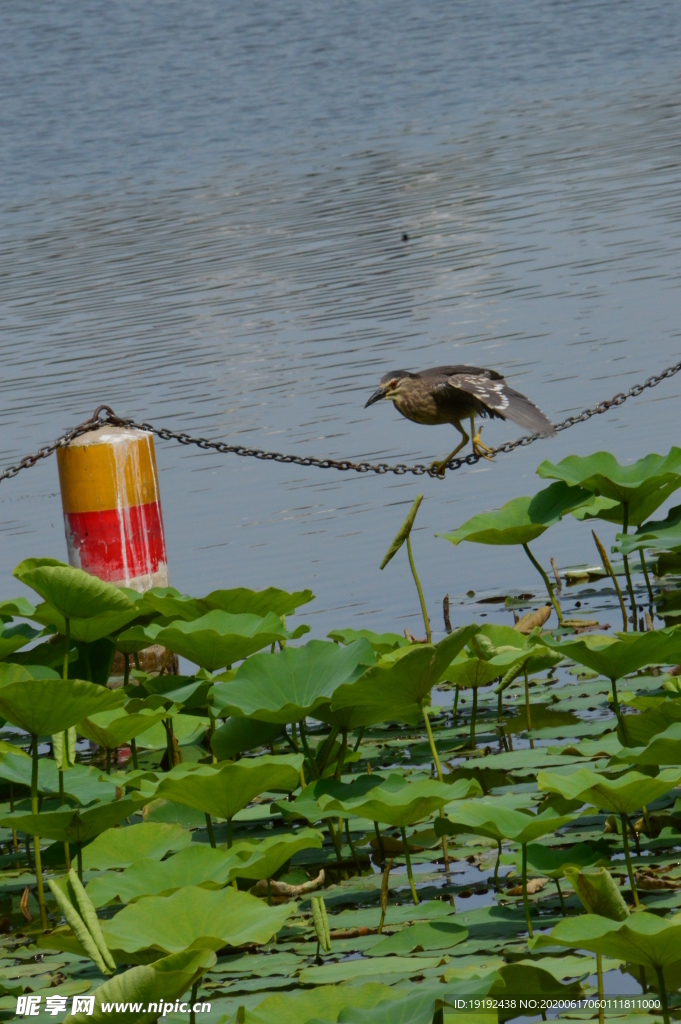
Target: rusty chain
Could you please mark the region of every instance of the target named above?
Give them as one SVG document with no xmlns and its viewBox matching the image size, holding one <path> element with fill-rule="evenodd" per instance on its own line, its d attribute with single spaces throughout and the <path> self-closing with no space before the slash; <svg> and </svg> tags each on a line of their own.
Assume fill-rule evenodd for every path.
<svg viewBox="0 0 681 1024">
<path fill-rule="evenodd" d="M 101 405 L 95 411 L 92 417 L 68 431 L 51 444 L 40 448 L 35 454 L 24 457 L 18 464 L 9 467 L 0 474 L 0 482 L 15 477 L 21 470 L 29 468 L 82 435 L 108 425 L 120 426 L 151 432 L 163 440 L 174 440 L 184 445 L 195 445 L 201 449 L 297 466 L 365 473 L 404 475 L 410 473 L 416 476 L 428 475 L 437 476 L 436 470 L 430 466 L 418 463 L 413 465 L 361 462 L 304 456 L 287 455 L 193 436 L 185 432 L 177 432 L 117 416 L 109 406 Z M 553 426 L 559 432 L 623 404 L 629 398 L 638 396 L 648 388 L 652 388 L 681 371 L 681 361 L 630 389 L 566 419 Z M 521 437 L 491 450 L 492 455 L 507 454 L 519 447 L 531 444 L 543 435 L 536 433 Z M 451 472 L 465 465 L 475 465 L 483 456 L 471 453 L 465 456 L 452 459 L 447 467 Z"/>
</svg>

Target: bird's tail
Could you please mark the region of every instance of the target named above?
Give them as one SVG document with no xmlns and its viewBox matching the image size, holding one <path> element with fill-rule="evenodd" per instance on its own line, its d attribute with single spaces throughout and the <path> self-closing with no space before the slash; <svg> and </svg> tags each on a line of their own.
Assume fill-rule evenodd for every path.
<svg viewBox="0 0 681 1024">
<path fill-rule="evenodd" d="M 506 386 L 504 390 L 504 395 L 508 400 L 508 405 L 503 411 L 504 418 L 509 419 L 530 433 L 538 433 L 545 436 L 555 434 L 557 430 L 545 414 L 523 395 Z"/>
</svg>

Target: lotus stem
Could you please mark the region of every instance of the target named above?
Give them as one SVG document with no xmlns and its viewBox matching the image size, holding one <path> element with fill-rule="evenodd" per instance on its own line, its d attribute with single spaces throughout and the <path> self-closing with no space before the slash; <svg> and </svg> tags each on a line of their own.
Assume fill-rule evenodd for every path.
<svg viewBox="0 0 681 1024">
<path fill-rule="evenodd" d="M 217 764 L 217 758 L 212 748 L 212 740 L 215 730 L 215 717 L 211 709 L 209 707 L 208 711 L 209 719 L 208 738 L 208 742 L 211 753 L 211 764 Z"/>
<path fill-rule="evenodd" d="M 559 626 L 563 627 L 563 616 L 560 604 L 555 596 L 554 589 L 546 573 L 539 563 L 532 554 L 527 543 L 523 543 L 522 547 L 530 560 L 542 577 L 546 588 L 558 618 Z"/>
<path fill-rule="evenodd" d="M 139 653 L 134 651 L 133 656 L 135 667 L 138 672 L 141 671 L 140 665 L 139 654 Z"/>
<path fill-rule="evenodd" d="M 68 679 L 68 671 L 70 647 L 70 622 L 69 618 L 65 618 L 65 638 L 66 642 L 63 663 L 63 678 L 64 680 Z"/>
<path fill-rule="evenodd" d="M 623 631 L 628 632 L 628 621 L 625 604 L 621 590 L 608 556 L 603 545 L 593 529 L 592 535 L 603 564 L 604 569 L 612 579 L 620 605 L 623 621 Z"/>
<path fill-rule="evenodd" d="M 59 790 L 60 806 L 63 806 L 65 801 L 64 794 L 64 775 L 63 770 L 59 770 L 58 774 L 59 780 Z M 70 850 L 68 840 L 64 844 L 65 865 L 68 873 L 71 868 Z M 67 750 L 67 736 L 64 732 L 64 749 Z"/>
<path fill-rule="evenodd" d="M 291 724 L 291 733 L 290 737 L 286 732 L 286 738 L 287 740 L 297 754 L 299 752 L 299 748 L 297 740 L 296 724 L 295 722 Z"/>
<path fill-rule="evenodd" d="M 347 750 L 347 729 L 342 729 L 342 737 L 341 746 L 339 751 L 337 763 L 334 775 L 334 778 L 337 782 L 341 780 L 343 766 Z"/>
<path fill-rule="evenodd" d="M 78 866 L 78 877 L 82 883 L 83 879 L 83 844 L 79 842 L 76 848 L 76 858 Z"/>
<path fill-rule="evenodd" d="M 477 703 L 478 694 L 476 685 L 473 688 L 473 700 L 470 727 L 470 745 L 471 749 L 476 749 L 476 725 Z"/>
<path fill-rule="evenodd" d="M 106 751 L 106 772 L 109 776 L 111 772 L 111 751 L 107 746 Z"/>
<path fill-rule="evenodd" d="M 130 746 L 133 764 L 133 768 L 137 771 L 139 768 L 136 744 L 135 738 L 130 739 Z"/>
<path fill-rule="evenodd" d="M 333 748 L 334 743 L 339 731 L 339 726 L 334 726 L 325 741 L 320 745 L 316 754 L 316 758 L 317 766 L 320 777 L 322 776 L 330 754 Z"/>
<path fill-rule="evenodd" d="M 652 832 L 651 822 L 649 816 L 647 808 L 644 803 L 642 806 L 642 812 L 645 826 L 647 834 L 650 836 Z"/>
<path fill-rule="evenodd" d="M 198 979 L 192 986 L 190 1000 L 191 1000 L 190 1019 L 190 1024 L 196 1024 L 196 1014 L 194 1008 L 196 1004 L 197 1000 L 199 981 L 198 983 Z"/>
<path fill-rule="evenodd" d="M 304 774 L 303 765 L 301 765 L 299 772 L 300 783 L 301 789 L 301 793 L 306 787 L 305 777 Z"/>
<path fill-rule="evenodd" d="M 365 731 L 364 727 L 359 729 L 358 737 L 355 744 L 353 748 L 353 753 L 357 752 L 359 748 Z"/>
<path fill-rule="evenodd" d="M 349 819 L 345 818 L 345 824 L 346 836 L 351 853 L 355 862 L 358 874 L 361 875 L 361 865 L 356 850 L 352 841 L 349 824 Z"/>
<path fill-rule="evenodd" d="M 227 842 L 228 848 L 232 847 L 233 834 L 232 833 L 232 818 L 227 818 Z"/>
<path fill-rule="evenodd" d="M 407 551 L 411 570 L 417 589 L 423 617 L 426 634 L 427 642 L 431 644 L 432 640 L 431 633 L 424 596 L 416 569 L 413 557 L 410 538 L 410 534 L 408 534 L 406 540 Z"/>
<path fill-rule="evenodd" d="M 600 953 L 596 953 L 597 973 L 598 996 L 599 1002 L 599 1024 L 604 1024 L 604 997 L 603 982 L 602 957 Z"/>
<path fill-rule="evenodd" d="M 628 592 L 632 608 L 633 618 L 633 631 L 638 631 L 638 613 L 631 577 L 628 558 L 628 555 L 623 555 L 623 559 Z M 628 503 L 623 501 L 623 534 L 628 534 Z"/>
<path fill-rule="evenodd" d="M 529 682 L 527 666 L 525 663 L 524 668 L 525 692 L 525 700 L 528 734 L 532 731 L 531 715 L 529 693 Z M 529 738 L 530 748 L 534 750 L 534 739 L 530 736 Z"/>
<path fill-rule="evenodd" d="M 529 901 L 527 891 L 527 843 L 522 843 L 522 885 L 523 901 L 529 938 L 533 938 L 533 931 L 530 916 L 530 912 Z"/>
<path fill-rule="evenodd" d="M 386 858 L 385 850 L 382 837 L 379 828 L 378 821 L 373 822 L 379 849 L 382 859 L 382 863 L 384 863 Z"/>
<path fill-rule="evenodd" d="M 455 697 L 452 712 L 455 720 L 457 716 L 457 709 L 460 691 L 460 685 L 457 683 L 455 687 Z"/>
<path fill-rule="evenodd" d="M 637 908 L 639 905 L 639 900 L 631 861 L 628 838 L 628 819 L 626 814 L 623 813 L 620 815 L 622 827 L 623 846 L 625 858 L 634 904 Z"/>
<path fill-rule="evenodd" d="M 342 857 L 342 853 L 341 846 L 339 842 L 335 827 L 331 818 L 330 817 L 327 821 L 329 832 L 336 854 L 338 861 L 341 861 Z"/>
<path fill-rule="evenodd" d="M 270 908 L 272 905 L 271 878 L 267 878 L 267 904 Z"/>
<path fill-rule="evenodd" d="M 495 864 L 494 875 L 493 877 L 494 879 L 495 890 L 498 894 L 499 890 L 499 873 L 500 862 L 502 851 L 502 843 L 500 838 L 497 841 L 498 846 L 498 850 L 497 859 Z"/>
<path fill-rule="evenodd" d="M 658 986 L 662 1007 L 663 1018 L 664 1024 L 670 1024 L 669 1008 L 663 970 L 662 967 L 655 967 L 658 982 Z"/>
<path fill-rule="evenodd" d="M 383 873 L 380 896 L 381 906 L 381 917 L 377 933 L 381 935 L 387 911 L 389 888 L 389 877 L 394 859 L 393 857 L 387 864 Z"/>
<path fill-rule="evenodd" d="M 405 826 L 400 826 L 401 835 L 403 843 L 408 877 L 413 898 L 415 905 L 419 905 L 419 902 L 414 882 L 411 862 L 406 835 Z"/>
<path fill-rule="evenodd" d="M 10 812 L 14 814 L 14 787 L 12 782 L 10 782 Z M 18 851 L 18 842 L 16 829 L 12 828 L 12 835 L 14 852 L 17 853 Z"/>
<path fill-rule="evenodd" d="M 211 848 L 216 849 L 216 843 L 214 831 L 212 822 L 211 815 L 205 812 L 206 829 L 207 828 Z"/>
<path fill-rule="evenodd" d="M 303 718 L 299 723 L 300 736 L 302 747 L 309 765 L 312 778 L 315 779 L 319 778 L 316 761 L 313 757 L 308 744 L 304 721 Z"/>
<path fill-rule="evenodd" d="M 29 871 L 33 870 L 33 864 L 30 853 L 30 838 L 29 834 L 26 834 L 25 839 L 25 846 L 27 863 Z"/>
<path fill-rule="evenodd" d="M 566 910 L 563 896 L 561 888 L 559 883 L 559 879 L 556 877 L 555 882 L 560 902 L 561 910 L 563 916 L 566 916 Z"/>
<path fill-rule="evenodd" d="M 124 678 L 123 685 L 125 689 L 129 685 L 130 665 L 129 658 L 129 654 L 124 654 Z"/>
<path fill-rule="evenodd" d="M 621 710 L 618 697 L 616 679 L 611 677 L 611 686 L 613 699 L 613 703 L 618 723 L 624 731 L 624 726 L 622 723 L 622 719 Z"/>
<path fill-rule="evenodd" d="M 88 681 L 92 682 L 92 672 L 90 659 L 89 654 L 88 645 L 84 643 L 81 649 L 85 664 L 86 676 Z"/>
<path fill-rule="evenodd" d="M 439 782 L 443 782 L 443 774 L 440 760 L 435 743 L 429 718 L 429 714 L 426 705 L 422 702 L 421 707 L 429 742 Z M 447 874 L 450 870 L 448 851 L 447 839 L 444 834 L 442 837 L 442 844 L 445 867 Z M 444 812 L 440 807 L 440 817 L 444 817 Z"/>
<path fill-rule="evenodd" d="M 42 930 L 46 931 L 48 925 L 46 913 L 43 883 L 39 836 L 34 833 L 34 856 L 41 924 Z M 31 800 L 32 814 L 36 815 L 39 813 L 38 800 L 38 735 L 32 735 L 32 765 L 31 788 Z"/>
<path fill-rule="evenodd" d="M 654 604 L 654 598 L 644 555 L 643 549 L 640 549 L 639 552 L 641 567 L 645 579 L 648 592 L 651 610 Z"/>
</svg>

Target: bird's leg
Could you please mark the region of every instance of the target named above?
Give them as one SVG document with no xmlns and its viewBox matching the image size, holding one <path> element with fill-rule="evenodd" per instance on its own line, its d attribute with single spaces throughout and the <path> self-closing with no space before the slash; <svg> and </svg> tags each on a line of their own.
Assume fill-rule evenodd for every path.
<svg viewBox="0 0 681 1024">
<path fill-rule="evenodd" d="M 481 426 L 476 434 L 475 430 L 474 415 L 470 417 L 473 452 L 477 455 L 493 461 L 492 450 L 481 442 L 480 435 L 482 427 Z"/>
<path fill-rule="evenodd" d="M 444 479 L 446 469 L 449 463 L 454 457 L 466 444 L 469 440 L 469 436 L 459 422 L 453 424 L 462 435 L 462 439 L 458 446 L 443 460 L 439 462 L 436 461 L 431 464 L 430 469 L 431 473 L 433 470 L 440 479 Z"/>
</svg>

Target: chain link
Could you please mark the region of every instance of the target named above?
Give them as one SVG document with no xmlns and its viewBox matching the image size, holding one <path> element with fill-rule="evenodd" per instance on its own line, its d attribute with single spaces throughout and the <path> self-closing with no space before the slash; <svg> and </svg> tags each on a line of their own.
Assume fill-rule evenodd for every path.
<svg viewBox="0 0 681 1024">
<path fill-rule="evenodd" d="M 66 446 L 78 437 L 107 425 L 119 426 L 151 432 L 162 440 L 173 440 L 184 445 L 194 445 L 201 449 L 289 465 L 384 475 L 390 473 L 400 476 L 405 474 L 438 476 L 434 466 L 418 463 L 413 465 L 363 462 L 306 456 L 290 455 L 226 443 L 154 426 L 148 423 L 137 424 L 134 420 L 118 417 L 108 405 L 101 405 L 95 411 L 92 417 L 70 430 L 51 444 L 40 448 L 35 454 L 24 457 L 20 462 L 0 473 L 0 482 L 15 477 L 21 470 L 29 468 L 59 449 Z M 630 389 L 566 419 L 554 425 L 557 433 L 621 405 L 630 397 L 638 397 L 647 389 L 652 388 L 681 371 L 681 361 Z M 491 455 L 508 454 L 517 448 L 529 445 L 540 438 L 540 433 L 521 437 L 491 450 Z M 465 456 L 452 459 L 446 467 L 451 471 L 478 463 L 482 457 L 474 452 Z"/>
</svg>

